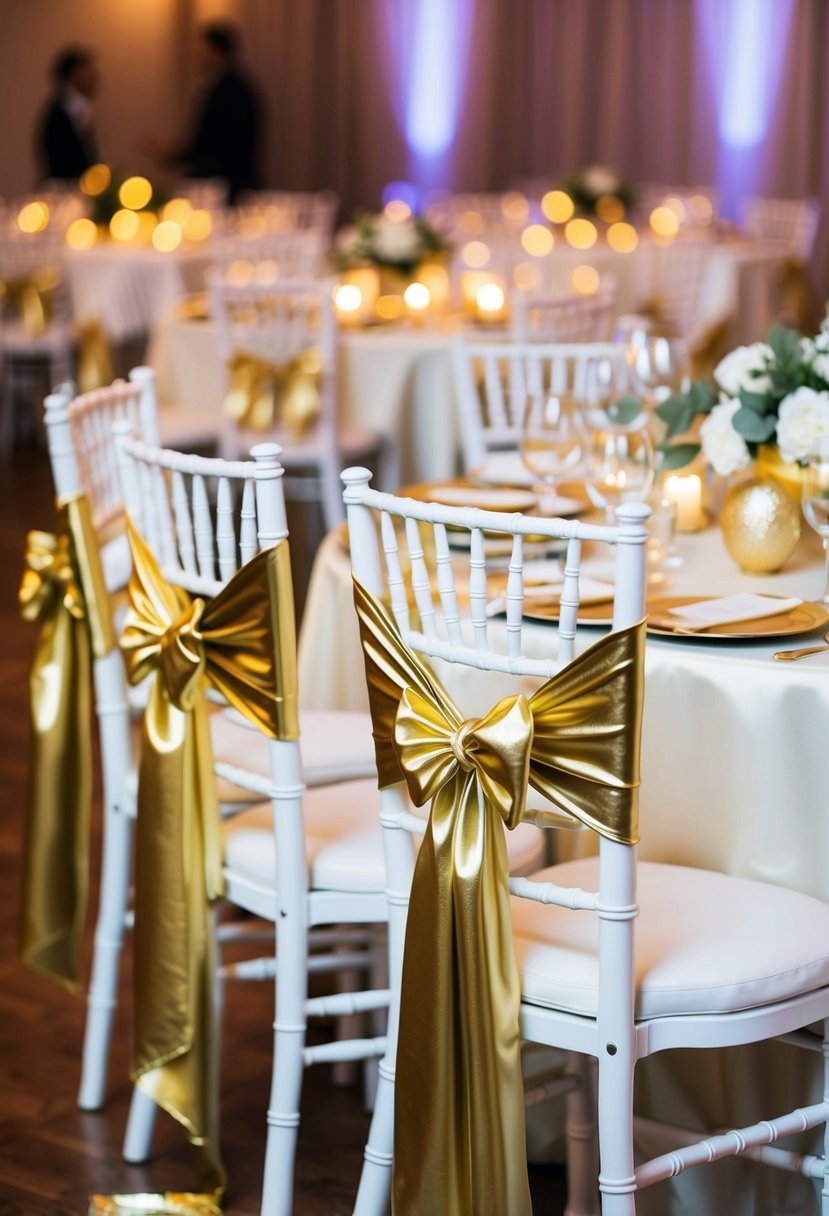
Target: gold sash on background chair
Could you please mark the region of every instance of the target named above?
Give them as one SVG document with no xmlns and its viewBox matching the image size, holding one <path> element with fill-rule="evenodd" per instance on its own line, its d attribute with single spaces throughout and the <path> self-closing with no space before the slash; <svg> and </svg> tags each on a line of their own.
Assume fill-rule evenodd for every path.
<svg viewBox="0 0 829 1216">
<path fill-rule="evenodd" d="M 101 322 L 96 318 L 91 318 L 76 325 L 75 330 L 77 345 L 77 388 L 80 393 L 85 393 L 110 384 L 114 377 L 112 352 Z"/>
<path fill-rule="evenodd" d="M 250 353 L 237 352 L 230 361 L 230 386 L 224 402 L 224 412 L 241 427 L 262 431 L 273 429 L 280 421 L 299 439 L 318 417 L 321 406 L 320 389 L 322 366 L 320 351 L 316 348 L 309 348 L 283 363 L 276 363 Z"/>
<path fill-rule="evenodd" d="M 49 267 L 43 267 L 19 277 L 0 277 L 0 301 L 5 301 L 8 307 L 20 316 L 26 336 L 31 339 L 41 336 L 46 329 L 52 315 L 54 293 L 59 281 L 58 271 Z"/>
<path fill-rule="evenodd" d="M 18 601 L 23 618 L 42 623 L 30 673 L 32 736 L 29 794 L 21 896 L 20 951 L 24 963 L 76 992 L 81 988 L 79 953 L 87 902 L 90 806 L 92 791 L 91 713 L 91 662 L 111 652 L 116 642 L 88 501 L 80 494 L 58 502 L 58 533 L 32 532 L 28 535 Z"/>
<path fill-rule="evenodd" d="M 294 617 L 288 542 L 282 541 L 248 561 L 213 601 L 194 599 L 167 581 L 141 537 L 127 524 L 134 569 L 129 584 L 129 606 L 121 642 L 131 683 L 154 676 L 145 715 L 139 778 L 135 880 L 135 1014 L 133 1076 L 136 1083 L 186 1127 L 191 1142 L 201 1150 L 202 1185 L 221 1189 L 224 1180 L 217 1135 L 218 1072 L 213 1012 L 214 954 L 210 902 L 222 893 L 222 853 L 205 688 L 210 683 L 230 704 L 272 738 L 297 739 L 298 731 Z"/>
<path fill-rule="evenodd" d="M 419 657 L 407 646 L 389 612 L 355 578 L 354 591 L 366 669 L 380 788 L 405 781 L 412 801 L 419 806 L 432 799 L 429 823 L 416 861 L 408 918 L 403 973 L 396 1080 L 393 1210 L 396 1216 L 469 1216 L 529 1216 L 531 1209 L 526 1164 L 523 1091 L 520 1064 L 520 982 L 512 947 L 506 847 L 501 823 L 512 829 L 523 819 L 528 783 L 565 812 L 610 839 L 632 845 L 638 838 L 639 753 L 643 691 L 645 623 L 607 635 L 528 698 L 518 695 L 501 700 L 485 717 L 466 720 Z"/>
</svg>

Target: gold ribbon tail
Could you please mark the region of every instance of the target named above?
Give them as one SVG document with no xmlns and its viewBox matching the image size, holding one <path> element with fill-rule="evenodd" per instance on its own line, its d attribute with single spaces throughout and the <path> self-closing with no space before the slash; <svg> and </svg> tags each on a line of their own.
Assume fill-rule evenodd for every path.
<svg viewBox="0 0 829 1216">
<path fill-rule="evenodd" d="M 101 322 L 97 318 L 80 323 L 76 328 L 76 336 L 78 347 L 78 365 L 77 380 L 79 392 L 83 393 L 105 386 L 113 380 L 113 363 L 112 354 Z"/>
<path fill-rule="evenodd" d="M 80 949 L 86 910 L 89 862 L 89 828 L 92 776 L 90 684 L 92 659 L 107 654 L 114 644 L 107 598 L 87 501 L 79 495 L 60 505 L 58 534 L 31 532 L 28 537 L 18 603 L 23 618 L 41 625 L 30 673 L 31 750 L 29 799 L 24 847 L 20 916 L 20 955 L 25 964 L 76 993 L 81 988 Z"/>
<path fill-rule="evenodd" d="M 512 947 L 506 843 L 502 825 L 513 829 L 524 817 L 528 784 L 542 792 L 553 804 L 611 839 L 633 844 L 637 837 L 638 766 L 644 659 L 644 624 L 609 635 L 543 685 L 529 700 L 520 695 L 503 699 L 485 717 L 465 720 L 424 663 L 407 645 L 388 611 L 355 578 L 354 593 L 360 627 L 381 789 L 404 780 L 416 806 L 432 800 L 429 823 L 415 864 L 408 915 L 402 980 L 396 1092 L 393 1205 L 396 1216 L 434 1212 L 529 1216 L 531 1207 L 526 1168 L 523 1091 L 520 1064 L 520 981 Z"/>
</svg>

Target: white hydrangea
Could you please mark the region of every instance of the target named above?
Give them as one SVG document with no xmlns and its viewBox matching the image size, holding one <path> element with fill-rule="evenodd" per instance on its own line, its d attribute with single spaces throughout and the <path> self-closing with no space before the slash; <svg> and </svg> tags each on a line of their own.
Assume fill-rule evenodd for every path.
<svg viewBox="0 0 829 1216">
<path fill-rule="evenodd" d="M 829 435 L 829 391 L 818 391 L 806 386 L 801 386 L 784 398 L 779 407 L 777 427 L 777 440 L 781 456 L 786 461 L 806 460 L 815 439 Z"/>
<path fill-rule="evenodd" d="M 714 406 L 702 424 L 700 430 L 704 458 L 717 475 L 726 476 L 750 465 L 751 457 L 745 439 L 733 428 L 733 416 L 742 405 L 738 398 L 726 398 Z"/>
<path fill-rule="evenodd" d="M 417 260 L 421 251 L 421 239 L 414 219 L 392 220 L 382 216 L 377 221 L 371 240 L 372 247 L 375 255 L 380 260 L 393 263 L 403 263 Z"/>
<path fill-rule="evenodd" d="M 767 392 L 772 385 L 767 372 L 768 366 L 774 359 L 773 350 L 765 343 L 758 342 L 747 346 L 738 347 L 725 356 L 714 370 L 714 378 L 722 390 L 730 397 L 736 397 L 742 388 L 759 394 Z"/>
</svg>

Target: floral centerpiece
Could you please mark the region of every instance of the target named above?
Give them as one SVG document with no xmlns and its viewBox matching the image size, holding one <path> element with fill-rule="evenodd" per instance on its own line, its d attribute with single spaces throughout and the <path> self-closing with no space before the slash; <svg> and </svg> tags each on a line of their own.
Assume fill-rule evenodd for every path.
<svg viewBox="0 0 829 1216">
<path fill-rule="evenodd" d="M 598 213 L 600 200 L 607 199 L 616 200 L 626 211 L 633 203 L 633 190 L 615 171 L 601 164 L 594 164 L 570 175 L 562 181 L 561 187 L 571 198 L 577 210 L 586 215 L 594 215 Z"/>
<path fill-rule="evenodd" d="M 776 447 L 782 462 L 805 464 L 815 438 L 829 434 L 829 317 L 814 337 L 802 337 L 794 330 L 779 326 L 771 328 L 766 341 L 736 348 L 718 364 L 713 373 L 716 389 L 703 382 L 693 382 L 687 392 L 674 394 L 658 406 L 656 413 L 667 425 L 666 437 L 661 446 L 664 469 L 680 468 L 701 454 L 705 462 L 718 475 L 726 476 L 748 467 L 759 454 Z M 700 415 L 699 441 L 685 438 Z"/>
<path fill-rule="evenodd" d="M 424 261 L 448 253 L 451 247 L 439 231 L 420 216 L 408 215 L 398 218 L 382 213 L 378 215 L 363 214 L 357 215 L 354 225 L 340 233 L 337 243 L 336 264 L 338 270 L 346 270 L 362 265 L 372 265 L 403 277 L 410 277 Z"/>
</svg>

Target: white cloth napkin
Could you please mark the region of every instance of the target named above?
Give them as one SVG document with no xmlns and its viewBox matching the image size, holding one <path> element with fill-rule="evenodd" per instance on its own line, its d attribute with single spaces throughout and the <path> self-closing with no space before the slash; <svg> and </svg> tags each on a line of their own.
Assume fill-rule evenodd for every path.
<svg viewBox="0 0 829 1216">
<path fill-rule="evenodd" d="M 677 621 L 677 626 L 695 630 L 741 621 L 747 621 L 785 613 L 802 604 L 802 599 L 795 597 L 781 598 L 752 593 L 739 593 L 733 595 L 670 608 L 667 613 Z"/>
<path fill-rule="evenodd" d="M 560 598 L 564 588 L 563 570 L 559 562 L 552 560 L 539 560 L 526 563 L 524 571 L 525 583 L 524 589 L 525 605 L 534 598 L 542 599 L 549 602 L 554 602 Z M 581 604 L 597 603 L 612 600 L 614 593 L 614 587 L 612 583 L 593 578 L 580 571 L 579 582 L 579 600 Z M 487 604 L 487 615 L 494 616 L 506 610 L 506 595 L 500 595 Z"/>
</svg>

